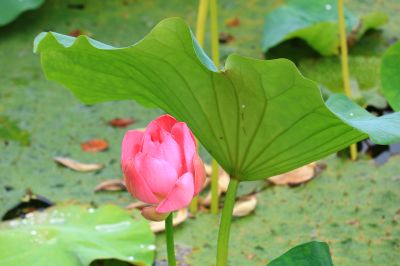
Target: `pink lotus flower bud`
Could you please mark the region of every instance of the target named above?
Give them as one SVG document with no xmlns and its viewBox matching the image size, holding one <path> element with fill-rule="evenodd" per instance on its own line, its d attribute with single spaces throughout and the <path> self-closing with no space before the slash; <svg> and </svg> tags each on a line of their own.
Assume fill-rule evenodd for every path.
<svg viewBox="0 0 400 266">
<path fill-rule="evenodd" d="M 127 132 L 124 137 L 122 144 L 122 149 L 121 164 L 124 175 L 127 188 L 132 195 L 143 202 L 154 205 L 144 209 L 142 213 L 147 219 L 154 220 L 161 220 L 166 218 L 168 213 L 188 206 L 193 198 L 200 192 L 205 180 L 204 164 L 197 153 L 196 142 L 190 130 L 184 122 L 179 122 L 174 118 L 168 115 L 163 115 L 151 122 L 148 126 L 145 131 L 132 130 Z"/>
</svg>

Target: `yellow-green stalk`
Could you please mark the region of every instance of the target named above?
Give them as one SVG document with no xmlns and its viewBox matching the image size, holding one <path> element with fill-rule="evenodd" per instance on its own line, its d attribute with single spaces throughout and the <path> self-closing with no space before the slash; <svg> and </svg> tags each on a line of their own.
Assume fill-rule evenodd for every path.
<svg viewBox="0 0 400 266">
<path fill-rule="evenodd" d="M 217 0 L 210 0 L 210 11 L 211 43 L 211 53 L 212 59 L 218 70 L 220 68 L 219 55 L 219 45 L 218 22 L 218 11 Z M 212 164 L 211 187 L 211 213 L 216 214 L 218 213 L 219 207 L 218 180 L 219 176 L 219 168 L 218 164 L 215 159 L 212 159 Z"/>
<path fill-rule="evenodd" d="M 209 2 L 209 0 L 200 0 L 199 3 L 197 19 L 196 32 L 196 38 L 200 46 L 204 47 L 205 31 L 206 21 L 207 17 Z"/>
<path fill-rule="evenodd" d="M 338 0 L 338 14 L 339 26 L 340 40 L 341 60 L 342 72 L 344 89 L 344 93 L 349 97 L 351 96 L 350 77 L 349 73 L 348 52 L 346 30 L 344 11 L 344 0 Z M 357 144 L 352 144 L 350 147 L 350 156 L 351 160 L 357 160 Z"/>
<path fill-rule="evenodd" d="M 198 209 L 198 198 L 199 196 L 198 195 L 194 197 L 191 202 L 189 206 L 189 209 L 192 214 L 196 214 Z M 196 138 L 197 148 L 197 153 L 199 153 L 200 148 L 200 144 Z"/>
<path fill-rule="evenodd" d="M 218 69 L 220 68 L 219 55 L 219 44 L 218 23 L 218 13 L 217 0 L 210 0 L 210 13 L 211 41 L 211 51 L 212 59 L 215 65 Z"/>
<path fill-rule="evenodd" d="M 204 45 L 205 33 L 205 29 L 206 21 L 208 10 L 208 4 L 209 6 L 208 0 L 200 0 L 199 3 L 197 18 L 196 33 L 196 38 L 200 46 L 203 47 Z M 196 214 L 198 209 L 198 196 L 197 196 L 195 197 L 194 197 L 190 205 L 189 204 L 189 209 L 192 214 Z M 199 149 L 199 142 L 197 146 Z"/>
<path fill-rule="evenodd" d="M 218 162 L 214 159 L 212 159 L 212 165 L 211 184 L 211 213 L 216 214 L 218 213 L 219 207 L 219 192 L 218 194 L 219 186 L 218 182 L 219 178 L 219 167 Z"/>
</svg>

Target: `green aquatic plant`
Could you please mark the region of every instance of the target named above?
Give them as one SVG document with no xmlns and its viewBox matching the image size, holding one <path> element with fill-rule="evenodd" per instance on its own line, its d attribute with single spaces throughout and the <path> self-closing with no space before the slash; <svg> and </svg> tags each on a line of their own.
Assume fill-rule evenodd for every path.
<svg viewBox="0 0 400 266">
<path fill-rule="evenodd" d="M 325 56 L 339 54 L 339 45 L 340 41 L 339 36 L 337 1 L 333 0 L 296 0 L 283 5 L 270 12 L 266 17 L 262 41 L 262 48 L 265 53 L 273 47 L 285 41 L 295 38 L 303 39 L 310 46 L 319 53 Z M 354 42 L 360 39 L 368 29 L 376 29 L 387 22 L 388 18 L 386 14 L 379 12 L 370 13 L 360 18 L 356 17 L 351 11 L 345 9 L 346 29 L 349 42 Z"/>
<path fill-rule="evenodd" d="M 400 111 L 400 42 L 398 42 L 385 51 L 382 59 L 381 70 L 381 76 L 382 90 L 388 102 L 392 108 L 396 111 Z"/>
<path fill-rule="evenodd" d="M 28 10 L 36 9 L 44 3 L 44 0 L 18 0 L 20 1 L 12 0 L 3 0 L 1 1 L 0 2 L 0 26 L 6 25 L 14 20 L 22 13 Z"/>
<path fill-rule="evenodd" d="M 324 157 L 368 137 L 378 144 L 386 144 L 400 141 L 400 114 L 396 113 L 376 118 L 341 94 L 331 96 L 327 102 L 323 101 L 319 88 L 313 81 L 305 78 L 291 61 L 285 59 L 269 60 L 258 60 L 234 54 L 227 58 L 224 68 L 218 69 L 200 47 L 186 23 L 178 18 L 170 18 L 159 23 L 146 37 L 136 44 L 125 48 L 115 48 L 84 36 L 75 38 L 55 33 L 42 33 L 35 39 L 34 50 L 40 53 L 43 69 L 48 79 L 60 82 L 72 91 L 76 97 L 88 104 L 118 100 L 135 100 L 144 105 L 158 107 L 182 121 L 186 122 L 203 145 L 231 177 L 222 215 L 219 237 L 217 265 L 226 265 L 232 211 L 237 189 L 240 182 L 267 178 L 296 168 Z"/>
<path fill-rule="evenodd" d="M 95 209 L 91 206 L 70 204 L 52 207 L 42 212 L 35 212 L 22 219 L 16 219 L 0 223 L 0 258 L 2 266 L 29 265 L 57 265 L 61 266 L 82 265 L 90 265 L 97 260 L 114 259 L 137 265 L 151 265 L 154 259 L 155 247 L 155 238 L 147 221 L 141 218 L 132 219 L 129 213 L 119 207 L 111 205 L 105 205 Z"/>
<path fill-rule="evenodd" d="M 270 262 L 267 266 L 333 266 L 329 248 L 327 244 L 323 242 L 312 241 L 312 242 L 305 243 L 292 248 L 284 254 Z"/>
</svg>

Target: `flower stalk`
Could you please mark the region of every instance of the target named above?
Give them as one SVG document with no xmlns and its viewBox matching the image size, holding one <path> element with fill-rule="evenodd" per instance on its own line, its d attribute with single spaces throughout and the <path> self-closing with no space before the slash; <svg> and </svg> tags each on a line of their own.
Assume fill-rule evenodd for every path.
<svg viewBox="0 0 400 266">
<path fill-rule="evenodd" d="M 173 213 L 171 212 L 168 216 L 165 221 L 166 235 L 167 252 L 168 258 L 168 265 L 171 266 L 176 266 L 175 252 L 174 245 L 173 226 Z"/>
</svg>

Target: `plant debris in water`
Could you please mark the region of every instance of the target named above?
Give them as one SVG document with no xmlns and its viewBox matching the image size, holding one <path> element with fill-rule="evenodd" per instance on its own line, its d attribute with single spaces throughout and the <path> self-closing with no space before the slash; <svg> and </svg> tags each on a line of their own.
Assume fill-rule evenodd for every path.
<svg viewBox="0 0 400 266">
<path fill-rule="evenodd" d="M 90 164 L 86 163 L 82 163 L 67 157 L 62 157 L 56 156 L 58 157 L 54 157 L 54 161 L 63 166 L 79 172 L 87 172 L 96 171 L 101 169 L 105 166 L 103 164 L 91 163 Z"/>
<path fill-rule="evenodd" d="M 80 144 L 83 151 L 88 152 L 93 152 L 93 153 L 107 150 L 109 145 L 107 141 L 103 139 L 93 139 Z"/>
<path fill-rule="evenodd" d="M 45 209 L 54 205 L 54 203 L 48 199 L 40 195 L 35 195 L 32 191 L 28 190 L 26 194 L 16 206 L 9 210 L 3 215 L 2 220 L 3 221 L 9 220 L 17 218 L 24 218 L 27 214 L 35 211 L 39 211 Z"/>
</svg>

